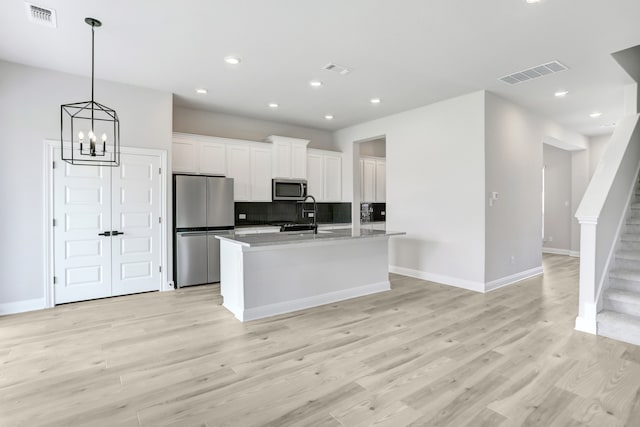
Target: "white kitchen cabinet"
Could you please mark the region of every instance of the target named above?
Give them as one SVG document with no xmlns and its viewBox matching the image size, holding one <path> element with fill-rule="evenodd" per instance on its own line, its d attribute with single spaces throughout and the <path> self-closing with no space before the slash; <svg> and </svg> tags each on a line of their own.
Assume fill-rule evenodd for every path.
<svg viewBox="0 0 640 427">
<path fill-rule="evenodd" d="M 271 189 L 272 167 L 272 147 L 264 148 L 252 146 L 250 149 L 251 163 L 251 180 L 250 199 L 253 201 L 271 201 L 272 199 Z"/>
<path fill-rule="evenodd" d="M 310 140 L 308 140 L 271 135 L 266 139 L 273 144 L 273 156 L 272 161 L 273 165 L 272 174 L 272 178 L 282 178 L 303 179 L 307 179 L 307 146 Z"/>
<path fill-rule="evenodd" d="M 376 163 L 374 159 L 363 159 L 362 167 L 363 181 L 361 184 L 363 189 L 363 202 L 375 202 L 375 195 Z"/>
<path fill-rule="evenodd" d="M 307 158 L 307 179 L 308 181 L 307 194 L 313 195 L 318 201 L 323 198 L 324 192 L 324 156 L 321 154 L 309 151 Z"/>
<path fill-rule="evenodd" d="M 375 185 L 375 202 L 386 202 L 386 160 L 376 160 Z"/>
<path fill-rule="evenodd" d="M 200 174 L 217 175 L 226 175 L 226 148 L 225 139 L 221 138 L 190 134 L 174 133 L 172 147 L 172 171 Z"/>
<path fill-rule="evenodd" d="M 386 202 L 386 160 L 382 158 L 373 158 L 365 157 L 360 159 L 361 186 L 360 184 L 361 194 L 361 201 L 366 202 Z"/>
<path fill-rule="evenodd" d="M 251 171 L 251 150 L 249 146 L 237 145 L 233 144 L 226 147 L 227 151 L 227 177 L 234 178 L 234 201 L 250 201 Z"/>
<path fill-rule="evenodd" d="M 226 147 L 224 143 L 206 141 L 202 141 L 199 148 L 200 148 L 198 160 L 199 160 L 199 173 L 213 175 L 226 175 Z"/>
<path fill-rule="evenodd" d="M 197 161 L 198 145 L 196 141 L 174 140 L 172 144 L 172 170 L 175 172 L 180 172 L 197 173 L 198 169 Z"/>
<path fill-rule="evenodd" d="M 342 197 L 342 154 L 330 151 L 309 149 L 307 157 L 307 167 L 308 193 L 314 196 L 317 201 L 328 202 L 340 202 Z"/>
</svg>

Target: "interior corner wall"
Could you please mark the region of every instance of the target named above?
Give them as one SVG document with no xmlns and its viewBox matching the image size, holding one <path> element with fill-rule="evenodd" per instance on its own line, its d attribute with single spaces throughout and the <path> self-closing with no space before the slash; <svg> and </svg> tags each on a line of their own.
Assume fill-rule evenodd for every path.
<svg viewBox="0 0 640 427">
<path fill-rule="evenodd" d="M 545 144 L 543 144 L 543 156 L 545 183 L 544 202 L 544 235 L 543 248 L 552 251 L 569 254 L 571 247 L 571 228 L 572 218 L 571 201 L 572 179 L 572 153 L 568 151 Z"/>
<path fill-rule="evenodd" d="M 595 170 L 599 163 L 610 140 L 612 135 L 608 133 L 608 135 L 593 136 L 589 138 L 589 178 L 592 177 Z"/>
<path fill-rule="evenodd" d="M 511 277 L 541 267 L 542 197 L 542 143 L 545 133 L 541 131 L 539 121 L 522 108 L 503 99 L 492 93 L 486 93 L 486 131 L 485 135 L 486 181 L 486 213 L 485 282 L 489 283 Z M 498 199 L 490 207 L 489 196 L 493 192 L 499 193 Z"/>
<path fill-rule="evenodd" d="M 0 305 L 44 299 L 45 236 L 44 231 L 45 171 L 43 167 L 45 149 L 44 139 L 60 140 L 60 104 L 85 100 L 90 97 L 90 80 L 88 76 L 79 76 L 32 67 L 0 60 L 0 127 L 2 131 L 1 144 L 3 155 L 0 159 L 0 196 L 4 203 L 0 211 L 0 233 L 3 237 L 0 246 Z M 96 99 L 117 110 L 121 125 L 121 146 L 150 148 L 166 150 L 170 169 L 172 118 L 172 95 L 168 93 L 110 82 L 95 80 Z M 167 185 L 171 201 L 170 173 Z M 168 247 L 170 260 L 172 244 L 169 240 Z M 172 226 L 170 219 L 165 226 L 170 230 Z"/>
<path fill-rule="evenodd" d="M 353 201 L 353 149 L 354 142 L 382 135 L 386 137 L 387 204 L 387 229 L 407 232 L 406 236 L 393 237 L 390 241 L 390 263 L 393 271 L 438 282 L 480 291 L 484 290 L 484 173 L 484 92 L 476 92 L 340 130 L 334 133 L 336 144 L 343 153 L 343 194 L 349 195 L 349 201 Z"/>
<path fill-rule="evenodd" d="M 262 120 L 183 107 L 179 106 L 173 106 L 173 131 L 203 135 L 255 141 L 262 141 L 270 135 L 285 136 L 310 140 L 309 148 L 335 150 L 331 132 L 312 128 L 297 126 L 279 122 Z"/>
<path fill-rule="evenodd" d="M 572 187 L 571 192 L 571 247 L 570 254 L 573 256 L 578 256 L 580 251 L 580 225 L 578 221 L 574 216 L 581 202 L 589 182 L 591 176 L 589 172 L 589 164 L 591 155 L 590 150 L 573 151 L 571 155 L 571 171 L 572 175 L 571 182 Z"/>
</svg>

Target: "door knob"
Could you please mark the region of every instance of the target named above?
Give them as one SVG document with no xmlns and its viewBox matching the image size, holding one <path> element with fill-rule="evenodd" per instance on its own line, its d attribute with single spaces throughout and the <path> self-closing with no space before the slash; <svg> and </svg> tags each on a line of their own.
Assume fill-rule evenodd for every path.
<svg viewBox="0 0 640 427">
<path fill-rule="evenodd" d="M 99 236 L 110 236 L 111 234 L 111 232 L 110 231 L 106 231 L 102 233 L 98 233 Z"/>
<path fill-rule="evenodd" d="M 124 232 L 120 232 L 116 230 L 117 231 L 112 231 L 112 235 L 115 236 L 122 235 L 126 234 Z"/>
</svg>

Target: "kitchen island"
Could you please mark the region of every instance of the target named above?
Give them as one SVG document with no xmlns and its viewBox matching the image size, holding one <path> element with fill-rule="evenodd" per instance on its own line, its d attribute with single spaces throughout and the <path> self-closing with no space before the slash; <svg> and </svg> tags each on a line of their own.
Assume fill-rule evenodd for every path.
<svg viewBox="0 0 640 427">
<path fill-rule="evenodd" d="M 405 234 L 401 232 L 391 232 L 375 230 L 361 230 L 355 233 L 350 229 L 319 231 L 317 235 L 309 232 L 293 233 L 271 233 L 244 235 L 238 234 L 216 237 L 220 240 L 221 282 L 221 291 L 224 306 L 242 321 L 253 320 L 388 290 L 390 286 L 388 275 L 388 241 L 390 237 Z"/>
</svg>

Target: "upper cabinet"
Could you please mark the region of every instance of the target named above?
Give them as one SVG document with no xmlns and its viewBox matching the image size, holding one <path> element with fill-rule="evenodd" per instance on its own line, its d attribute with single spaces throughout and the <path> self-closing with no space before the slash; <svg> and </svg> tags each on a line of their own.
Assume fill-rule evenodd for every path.
<svg viewBox="0 0 640 427">
<path fill-rule="evenodd" d="M 386 202 L 386 159 L 374 157 L 362 157 L 360 161 L 361 193 L 361 201 L 366 202 Z"/>
<path fill-rule="evenodd" d="M 337 152 L 313 149 L 308 149 L 307 160 L 307 164 L 308 194 L 313 195 L 317 201 L 328 202 L 340 202 L 342 198 L 342 154 Z"/>
<path fill-rule="evenodd" d="M 271 201 L 271 176 L 272 152 L 271 147 L 264 143 L 250 142 L 243 143 L 227 143 L 227 176 L 234 179 L 234 201 Z"/>
<path fill-rule="evenodd" d="M 172 168 L 173 172 L 178 172 L 202 174 L 217 175 L 226 175 L 226 145 L 223 138 L 212 137 L 188 134 L 174 133 L 172 147 Z"/>
<path fill-rule="evenodd" d="M 286 178 L 307 179 L 307 147 L 309 140 L 272 135 L 266 139 L 273 144 L 273 156 L 272 160 L 273 166 L 272 173 L 272 177 L 277 178 Z"/>
<path fill-rule="evenodd" d="M 332 151 L 308 149 L 309 140 L 277 136 L 270 136 L 267 143 L 180 133 L 173 133 L 172 168 L 173 172 L 228 176 L 234 179 L 234 200 L 239 201 L 272 201 L 272 178 L 308 179 L 308 193 L 314 196 L 318 201 L 329 202 L 340 202 L 342 198 L 342 154 Z"/>
<path fill-rule="evenodd" d="M 198 152 L 198 144 L 193 141 L 174 137 L 172 148 L 172 170 L 175 172 L 197 172 L 198 170 L 197 160 Z"/>
</svg>

